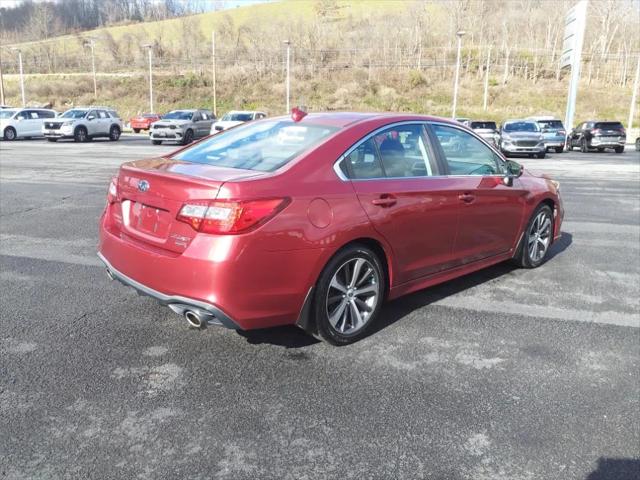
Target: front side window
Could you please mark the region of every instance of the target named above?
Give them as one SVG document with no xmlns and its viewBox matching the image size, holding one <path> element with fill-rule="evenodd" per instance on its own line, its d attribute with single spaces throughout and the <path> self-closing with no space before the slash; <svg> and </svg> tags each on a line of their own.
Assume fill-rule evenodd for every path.
<svg viewBox="0 0 640 480">
<path fill-rule="evenodd" d="M 21 111 L 16 117 L 16 118 L 21 120 L 25 120 L 30 117 L 29 116 L 28 111 Z"/>
<path fill-rule="evenodd" d="M 317 145 L 329 137 L 338 128 L 321 125 L 305 125 L 289 121 L 271 121 L 258 124 L 249 123 L 231 130 L 223 131 L 207 140 L 182 151 L 172 158 L 179 160 L 224 167 L 270 172 L 278 169 L 313 146 Z"/>
<path fill-rule="evenodd" d="M 505 174 L 502 162 L 492 150 L 482 142 L 467 132 L 456 128 L 440 125 L 433 125 L 432 127 L 448 164 L 451 175 L 496 175 Z"/>
</svg>

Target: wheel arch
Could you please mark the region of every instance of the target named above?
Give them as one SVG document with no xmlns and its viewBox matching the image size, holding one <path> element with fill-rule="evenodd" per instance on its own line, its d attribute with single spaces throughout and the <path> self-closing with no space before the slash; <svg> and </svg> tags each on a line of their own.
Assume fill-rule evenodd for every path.
<svg viewBox="0 0 640 480">
<path fill-rule="evenodd" d="M 354 245 L 360 245 L 365 246 L 374 252 L 381 262 L 384 272 L 385 282 L 383 299 L 386 299 L 393 283 L 393 261 L 391 255 L 390 248 L 384 244 L 384 242 L 372 236 L 361 236 L 347 241 L 336 247 L 328 257 L 324 259 L 318 270 L 314 274 L 312 278 L 312 283 L 309 288 L 298 316 L 295 325 L 301 328 L 312 335 L 317 336 L 315 321 L 312 312 L 312 307 L 315 287 L 321 274 L 325 267 L 332 258 L 344 249 Z"/>
</svg>

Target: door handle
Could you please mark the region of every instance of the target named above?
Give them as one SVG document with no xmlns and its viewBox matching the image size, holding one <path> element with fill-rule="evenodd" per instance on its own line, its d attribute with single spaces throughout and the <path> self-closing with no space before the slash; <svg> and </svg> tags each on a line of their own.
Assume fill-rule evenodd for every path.
<svg viewBox="0 0 640 480">
<path fill-rule="evenodd" d="M 385 208 L 391 207 L 397 203 L 397 199 L 393 196 L 388 194 L 383 194 L 379 197 L 381 198 L 373 199 L 371 204 Z"/>
<path fill-rule="evenodd" d="M 475 200 L 475 196 L 469 193 L 463 193 L 458 196 L 459 200 L 460 200 L 466 203 L 471 203 Z"/>
</svg>

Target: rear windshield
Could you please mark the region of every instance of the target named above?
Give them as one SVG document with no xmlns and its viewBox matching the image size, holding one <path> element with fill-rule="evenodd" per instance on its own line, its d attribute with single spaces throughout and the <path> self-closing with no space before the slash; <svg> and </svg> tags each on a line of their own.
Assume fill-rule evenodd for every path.
<svg viewBox="0 0 640 480">
<path fill-rule="evenodd" d="M 619 122 L 599 122 L 595 123 L 594 128 L 601 129 L 623 129 L 623 125 Z"/>
<path fill-rule="evenodd" d="M 222 121 L 239 121 L 244 122 L 251 121 L 252 119 L 253 114 L 251 113 L 228 113 L 223 116 Z"/>
<path fill-rule="evenodd" d="M 471 124 L 470 125 L 472 129 L 490 129 L 495 130 L 497 129 L 496 124 L 495 122 L 471 122 Z"/>
<path fill-rule="evenodd" d="M 61 118 L 73 118 L 75 119 L 84 118 L 87 113 L 87 110 L 68 110 L 63 115 L 62 113 Z"/>
<path fill-rule="evenodd" d="M 512 122 L 508 123 L 504 123 L 503 130 L 509 132 L 538 132 L 539 128 L 536 123 L 532 122 Z"/>
<path fill-rule="evenodd" d="M 540 120 L 537 122 L 541 128 L 559 129 L 563 129 L 564 128 L 562 122 L 559 120 Z"/>
<path fill-rule="evenodd" d="M 194 112 L 188 111 L 173 111 L 164 115 L 163 119 L 168 119 L 187 120 L 191 120 L 192 116 L 193 116 Z"/>
<path fill-rule="evenodd" d="M 258 123 L 249 123 L 240 127 L 220 133 L 179 153 L 173 159 L 224 167 L 269 172 L 274 171 L 284 165 L 307 149 L 320 143 L 338 129 L 334 127 L 314 125 L 303 125 L 289 121 L 265 121 Z"/>
</svg>

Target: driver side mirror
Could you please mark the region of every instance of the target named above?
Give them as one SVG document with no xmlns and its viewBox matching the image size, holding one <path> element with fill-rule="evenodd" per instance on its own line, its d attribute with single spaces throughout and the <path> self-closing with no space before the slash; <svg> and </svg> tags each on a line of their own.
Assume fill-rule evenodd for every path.
<svg viewBox="0 0 640 480">
<path fill-rule="evenodd" d="M 96 116 L 91 115 L 86 118 L 90 121 L 96 118 L 94 117 Z"/>
<path fill-rule="evenodd" d="M 522 175 L 523 171 L 523 166 L 517 162 L 510 160 L 506 160 L 507 168 L 507 173 L 503 178 L 503 182 L 505 185 L 510 187 L 513 186 L 513 179 L 518 178 Z"/>
</svg>

